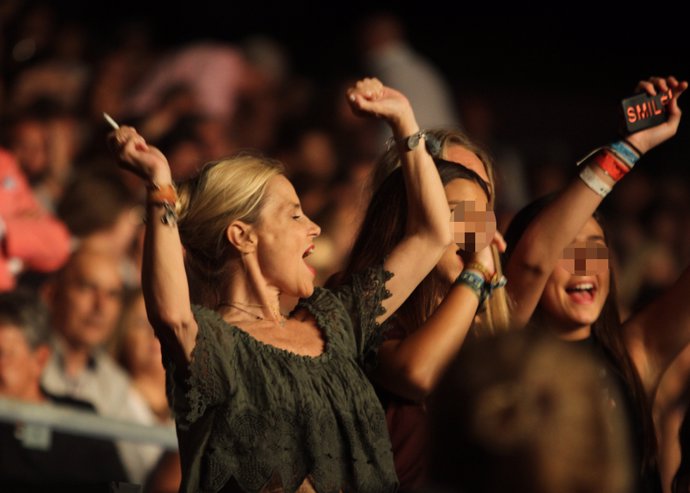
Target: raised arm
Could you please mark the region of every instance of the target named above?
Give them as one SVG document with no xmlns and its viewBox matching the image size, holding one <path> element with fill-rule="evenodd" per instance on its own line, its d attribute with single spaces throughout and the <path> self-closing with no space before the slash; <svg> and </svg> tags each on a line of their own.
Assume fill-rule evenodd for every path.
<svg viewBox="0 0 690 493">
<path fill-rule="evenodd" d="M 450 362 L 460 349 L 474 321 L 479 304 L 479 298 L 476 292 L 465 283 L 455 283 L 430 317 L 419 327 L 403 338 L 390 339 L 384 342 L 378 350 L 379 363 L 375 370 L 374 377 L 379 384 L 388 391 L 413 401 L 419 401 L 425 398 L 434 388 L 438 380 Z M 465 271 L 470 271 L 480 276 L 485 275 L 473 266 L 480 263 L 490 278 L 495 271 L 491 244 L 476 254 L 472 263 L 465 267 Z M 500 251 L 505 250 L 505 242 L 497 231 L 493 243 Z"/>
<path fill-rule="evenodd" d="M 403 94 L 382 84 L 376 79 L 364 79 L 348 90 L 348 98 L 355 113 L 375 116 L 384 119 L 391 128 L 400 153 L 409 211 L 404 238 L 393 250 L 387 258 L 384 267 L 395 275 L 386 285 L 392 295 L 382 303 L 387 312 L 376 319 L 380 323 L 394 312 L 438 262 L 444 250 L 452 241 L 449 223 L 450 213 L 445 197 L 444 189 L 433 160 L 427 151 L 423 136 L 412 150 L 407 147 L 407 138 L 420 130 L 409 102 Z"/>
<path fill-rule="evenodd" d="M 111 134 L 111 140 L 116 149 L 123 166 L 142 177 L 147 184 L 147 220 L 142 271 L 142 284 L 148 317 L 161 342 L 168 345 L 180 362 L 190 361 L 196 339 L 197 325 L 192 313 L 183 257 L 183 251 L 177 226 L 162 203 L 167 202 L 174 208 L 176 198 L 169 166 L 166 158 L 157 148 L 147 145 L 143 138 L 131 127 L 122 127 Z"/>
<path fill-rule="evenodd" d="M 690 342 L 690 304 L 688 300 L 690 293 L 690 267 L 686 267 L 679 279 L 666 292 L 628 320 L 624 325 L 626 343 L 639 372 L 645 389 L 650 395 L 654 395 L 662 375 L 677 356 Z M 645 89 L 651 94 L 656 94 L 656 90 L 667 91 L 671 89 L 682 92 L 687 86 L 687 82 L 679 84 L 671 77 L 668 81 L 661 79 L 654 85 L 647 83 Z M 681 115 L 676 96 L 669 105 L 669 119 L 666 125 L 677 123 Z"/>
<path fill-rule="evenodd" d="M 604 198 L 578 178 L 572 181 L 530 224 L 517 244 L 505 267 L 508 280 L 507 290 L 514 303 L 512 319 L 515 326 L 522 327 L 529 321 L 541 296 L 546 283 L 562 254 L 563 250 L 573 239 L 592 215 Z M 680 112 L 676 100 L 687 87 L 687 82 L 679 83 L 673 76 L 667 79 L 655 78 L 640 83 L 638 89 L 654 95 L 656 90 L 673 89 L 673 96 L 669 105 L 669 117 L 666 123 L 629 135 L 628 139 L 642 154 L 676 134 L 680 118 Z M 594 180 L 610 188 L 615 184 L 614 180 L 595 163 L 593 158 L 582 164 L 597 176 Z"/>
</svg>

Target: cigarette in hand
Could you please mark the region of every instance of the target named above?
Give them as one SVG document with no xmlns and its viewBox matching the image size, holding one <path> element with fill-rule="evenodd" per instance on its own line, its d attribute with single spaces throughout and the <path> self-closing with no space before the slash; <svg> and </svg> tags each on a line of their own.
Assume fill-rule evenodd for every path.
<svg viewBox="0 0 690 493">
<path fill-rule="evenodd" d="M 118 130 L 120 128 L 119 126 L 111 116 L 104 112 L 103 115 L 104 118 L 107 122 L 114 130 Z"/>
</svg>

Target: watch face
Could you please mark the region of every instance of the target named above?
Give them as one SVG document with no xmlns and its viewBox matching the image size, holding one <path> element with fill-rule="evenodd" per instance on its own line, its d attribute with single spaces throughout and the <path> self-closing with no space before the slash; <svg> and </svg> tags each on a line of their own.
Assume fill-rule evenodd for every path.
<svg viewBox="0 0 690 493">
<path fill-rule="evenodd" d="M 423 135 L 423 133 L 422 132 L 418 132 L 408 137 L 407 142 L 407 147 L 410 151 L 411 150 L 415 149 L 419 144 L 420 140 Z"/>
</svg>

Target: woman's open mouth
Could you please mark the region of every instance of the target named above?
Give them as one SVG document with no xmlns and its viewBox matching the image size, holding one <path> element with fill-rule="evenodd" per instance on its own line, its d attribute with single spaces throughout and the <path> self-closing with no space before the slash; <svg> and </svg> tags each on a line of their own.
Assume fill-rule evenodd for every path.
<svg viewBox="0 0 690 493">
<path fill-rule="evenodd" d="M 565 290 L 571 300 L 579 304 L 589 304 L 593 302 L 596 291 L 596 286 L 590 282 L 581 282 L 567 287 Z"/>
</svg>

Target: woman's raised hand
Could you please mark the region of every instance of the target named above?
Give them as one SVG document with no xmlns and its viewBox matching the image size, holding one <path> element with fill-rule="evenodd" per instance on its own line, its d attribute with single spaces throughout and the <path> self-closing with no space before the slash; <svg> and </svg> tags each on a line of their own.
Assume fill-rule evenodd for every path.
<svg viewBox="0 0 690 493">
<path fill-rule="evenodd" d="M 671 92 L 671 99 L 667 104 L 668 118 L 666 122 L 632 134 L 627 137 L 627 140 L 637 147 L 640 151 L 645 152 L 660 144 L 675 135 L 677 131 L 681 116 L 681 111 L 678 105 L 678 97 L 688 88 L 688 81 L 683 81 L 679 82 L 675 77 L 671 76 L 666 78 L 658 77 L 652 77 L 639 83 L 636 89 L 640 92 L 645 92 L 652 96 L 665 92 Z"/>
<path fill-rule="evenodd" d="M 499 253 L 505 252 L 507 246 L 505 240 L 499 231 L 495 231 L 494 235 L 489 244 L 484 248 L 473 255 L 472 261 L 477 262 L 484 266 L 493 275 L 496 271 L 496 267 L 494 263 L 494 258 L 492 250 L 492 247 L 495 247 Z"/>
<path fill-rule="evenodd" d="M 139 135 L 133 127 L 123 126 L 109 134 L 109 141 L 120 162 L 120 166 L 138 175 L 148 182 L 156 184 L 166 184 L 172 181 L 169 165 L 167 160 L 160 150 L 147 144 L 143 137 Z"/>
<path fill-rule="evenodd" d="M 366 78 L 359 81 L 347 90 L 347 98 L 354 113 L 361 116 L 373 116 L 385 120 L 391 127 L 394 133 L 399 137 L 404 137 L 417 131 L 418 127 L 409 101 L 401 92 L 386 86 L 376 78 Z"/>
</svg>

